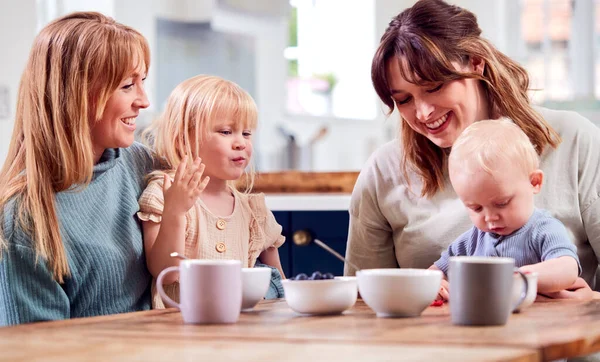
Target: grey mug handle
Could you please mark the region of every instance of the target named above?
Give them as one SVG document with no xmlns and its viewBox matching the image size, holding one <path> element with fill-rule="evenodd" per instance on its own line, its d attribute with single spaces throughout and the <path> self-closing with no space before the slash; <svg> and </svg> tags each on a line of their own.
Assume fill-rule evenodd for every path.
<svg viewBox="0 0 600 362">
<path fill-rule="evenodd" d="M 525 299 L 527 295 L 529 287 L 528 282 L 526 275 L 517 268 L 513 270 L 518 273 L 520 273 L 519 274 L 523 280 L 524 284 L 523 283 L 524 287 L 522 291 L 521 290 L 521 295 L 519 299 L 516 303 L 512 308 L 511 310 L 515 310 Z"/>
</svg>

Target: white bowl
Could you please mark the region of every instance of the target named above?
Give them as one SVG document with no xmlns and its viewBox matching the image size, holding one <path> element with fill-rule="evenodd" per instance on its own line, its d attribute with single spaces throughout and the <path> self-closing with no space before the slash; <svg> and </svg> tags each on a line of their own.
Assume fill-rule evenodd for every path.
<svg viewBox="0 0 600 362">
<path fill-rule="evenodd" d="M 242 268 L 242 310 L 248 310 L 253 308 L 258 302 L 264 298 L 266 293 L 267 293 L 271 278 L 271 269 L 267 267 L 258 267 L 254 268 Z"/>
<path fill-rule="evenodd" d="M 282 282 L 285 294 L 285 298 L 287 303 L 291 309 L 298 313 L 315 315 L 332 314 L 338 314 L 352 307 L 356 303 L 358 293 L 356 277 L 337 277 L 333 279 L 323 280 L 283 280 Z"/>
<path fill-rule="evenodd" d="M 524 300 L 518 305 L 514 308 L 513 312 L 519 312 L 533 304 L 536 298 L 537 294 L 537 287 L 538 273 L 534 272 L 525 274 L 528 282 L 528 288 L 526 296 Z M 515 273 L 514 278 L 512 296 L 512 302 L 514 306 L 517 303 L 521 295 L 523 287 L 523 281 L 519 273 Z"/>
<path fill-rule="evenodd" d="M 435 270 L 394 268 L 396 269 L 366 269 L 357 272 L 358 287 L 361 297 L 368 306 L 375 311 L 378 317 L 411 317 L 418 316 L 431 304 L 438 294 L 443 274 L 440 270 Z"/>
</svg>

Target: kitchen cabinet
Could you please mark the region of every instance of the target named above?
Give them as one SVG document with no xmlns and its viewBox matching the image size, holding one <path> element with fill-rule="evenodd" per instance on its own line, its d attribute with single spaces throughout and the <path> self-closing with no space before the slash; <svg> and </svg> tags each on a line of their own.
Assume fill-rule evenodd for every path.
<svg viewBox="0 0 600 362">
<path fill-rule="evenodd" d="M 317 270 L 323 273 L 330 272 L 337 276 L 343 275 L 343 262 L 313 243 L 305 246 L 296 245 L 293 240 L 293 233 L 299 230 L 309 230 L 315 238 L 319 239 L 342 255 L 345 255 L 349 221 L 349 215 L 347 210 L 311 210 L 297 211 L 274 211 L 274 215 L 283 228 L 282 234 L 286 237 L 286 241 L 279 250 L 280 257 L 283 269 L 287 277 L 295 276 L 299 273 L 304 273 L 308 275 Z"/>
</svg>

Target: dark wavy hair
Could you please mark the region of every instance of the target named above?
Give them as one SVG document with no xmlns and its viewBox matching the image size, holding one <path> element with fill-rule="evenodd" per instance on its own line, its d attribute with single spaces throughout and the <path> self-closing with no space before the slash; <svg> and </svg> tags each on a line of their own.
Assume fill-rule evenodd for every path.
<svg viewBox="0 0 600 362">
<path fill-rule="evenodd" d="M 529 76 L 524 68 L 496 49 L 490 42 L 483 38 L 475 15 L 469 11 L 441 0 L 419 0 L 412 6 L 393 18 L 381 39 L 372 62 L 371 75 L 374 88 L 380 99 L 389 109 L 388 116 L 394 109 L 394 103 L 387 77 L 386 66 L 391 59 L 402 59 L 407 66 L 400 68 L 402 76 L 409 82 L 420 85 L 472 78 L 480 80 L 490 105 L 490 114 L 507 117 L 513 120 L 527 135 L 539 154 L 549 145 L 555 148 L 561 143 L 560 137 L 531 105 L 527 92 L 529 88 Z M 400 135 L 403 150 L 402 171 L 408 183 L 410 171 L 416 172 L 423 184 L 421 196 L 431 197 L 444 186 L 444 172 L 447 167 L 447 152 L 435 145 L 424 136 L 416 132 L 402 120 Z M 486 66 L 482 74 L 458 72 L 451 62 L 465 64 L 472 58 L 482 59 Z"/>
</svg>

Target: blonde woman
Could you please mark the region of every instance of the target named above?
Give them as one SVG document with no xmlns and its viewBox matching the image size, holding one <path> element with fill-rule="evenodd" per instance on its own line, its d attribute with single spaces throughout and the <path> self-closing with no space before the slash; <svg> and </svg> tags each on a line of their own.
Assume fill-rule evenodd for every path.
<svg viewBox="0 0 600 362">
<path fill-rule="evenodd" d="M 149 50 L 147 42 L 140 33 L 98 13 L 82 12 L 64 16 L 47 25 L 36 37 L 20 84 L 14 129 L 7 157 L 0 176 L 1 248 L 0 271 L 0 325 L 10 325 L 28 322 L 110 314 L 150 309 L 150 275 L 145 267 L 141 228 L 134 215 L 138 209 L 137 200 L 143 189 L 144 175 L 153 168 L 151 155 L 146 148 L 133 142 L 138 112 L 149 105 L 143 86 L 149 64 Z"/>
<path fill-rule="evenodd" d="M 354 189 L 350 209 L 350 225 L 346 256 L 349 261 L 361 268 L 403 267 L 428 268 L 449 244 L 472 225 L 467 212 L 449 182 L 447 164 L 449 150 L 461 132 L 472 123 L 485 119 L 510 118 L 524 131 L 540 156 L 540 167 L 545 175 L 545 185 L 536 197 L 536 206 L 547 210 L 564 224 L 571 241 L 576 246 L 582 269 L 582 278 L 572 288 L 586 287 L 585 297 L 592 297 L 586 284 L 598 288 L 595 277 L 600 256 L 600 129 L 576 113 L 532 107 L 528 97 L 529 78 L 525 70 L 483 38 L 475 16 L 471 12 L 440 0 L 421 0 L 392 19 L 381 40 L 372 62 L 372 81 L 379 98 L 392 110 L 397 110 L 401 118 L 400 137 L 377 150 L 363 168 Z M 345 274 L 354 274 L 355 270 L 346 264 Z M 573 297 L 582 296 L 574 292 Z"/>
<path fill-rule="evenodd" d="M 170 171 L 156 171 L 139 201 L 140 209 L 138 216 L 143 222 L 144 239 L 148 268 L 155 278 L 165 268 L 178 264 L 179 260 L 169 256 L 174 251 L 191 258 L 210 259 L 236 259 L 241 261 L 243 267 L 253 267 L 260 262 L 272 267 L 272 279 L 268 297 L 283 297 L 281 281 L 283 273 L 277 248 L 286 240 L 281 234 L 282 229 L 266 206 L 263 194 L 239 193 L 234 186 L 236 181 L 245 174 L 253 155 L 252 135 L 257 126 L 257 111 L 255 103 L 249 94 L 236 84 L 216 76 L 200 75 L 186 80 L 177 86 L 169 96 L 164 114 L 153 123 L 147 133 L 157 155 L 164 159 Z M 179 286 L 176 279 L 167 276 L 164 280 L 166 293 L 174 300 L 179 301 Z M 156 293 L 153 282 L 153 307 L 164 308 L 160 295 Z M 247 179 L 251 188 L 253 175 L 250 171 Z M 188 157 L 194 160 L 188 164 Z"/>
</svg>

